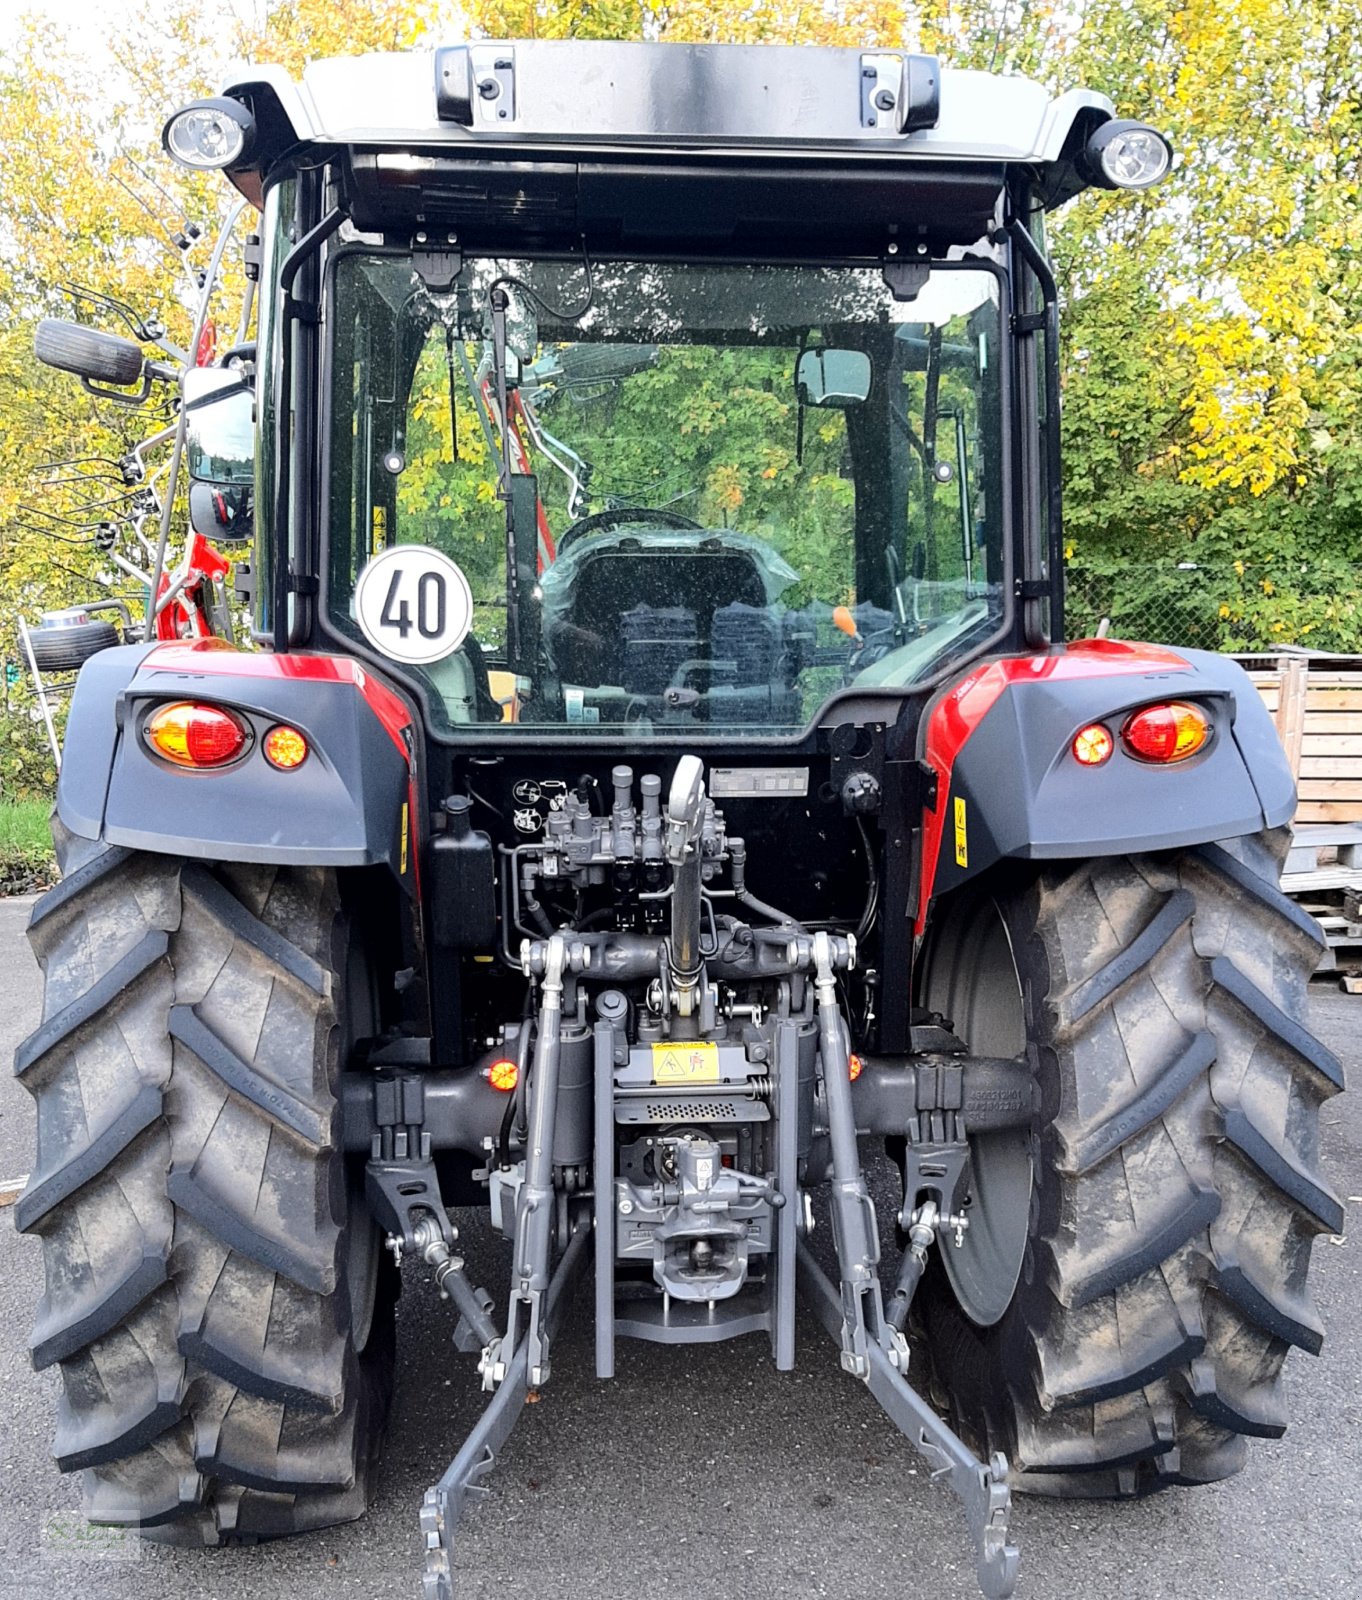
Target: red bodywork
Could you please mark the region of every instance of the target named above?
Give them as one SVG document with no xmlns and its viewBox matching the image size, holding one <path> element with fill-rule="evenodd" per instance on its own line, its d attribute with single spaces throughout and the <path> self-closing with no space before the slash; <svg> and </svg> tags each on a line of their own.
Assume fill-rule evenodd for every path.
<svg viewBox="0 0 1362 1600">
<path fill-rule="evenodd" d="M 1090 678 L 1190 669 L 1187 661 L 1172 651 L 1159 646 L 1095 639 L 1074 642 L 1049 654 L 998 659 L 978 665 L 932 706 L 927 719 L 923 758 L 937 775 L 936 807 L 923 809 L 922 860 L 916 927 L 919 937 L 924 932 L 948 815 L 952 771 L 959 752 L 989 710 L 1010 685 L 1027 681 Z"/>
<path fill-rule="evenodd" d="M 173 603 L 158 611 L 155 621 L 156 638 L 167 641 L 178 641 L 186 638 L 204 640 L 214 637 L 205 602 L 204 584 L 224 578 L 230 570 L 230 562 L 202 535 L 193 531 L 186 549 L 182 570 L 187 576 Z M 170 589 L 173 581 L 170 573 L 163 571 L 157 595 L 158 604 Z"/>
</svg>

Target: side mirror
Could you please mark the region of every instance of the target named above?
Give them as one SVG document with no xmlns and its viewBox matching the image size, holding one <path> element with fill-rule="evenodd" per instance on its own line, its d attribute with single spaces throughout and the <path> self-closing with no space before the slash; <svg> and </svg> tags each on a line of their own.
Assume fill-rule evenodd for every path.
<svg viewBox="0 0 1362 1600">
<path fill-rule="evenodd" d="M 844 410 L 865 402 L 871 390 L 872 368 L 869 355 L 862 351 L 832 348 L 814 348 L 806 351 L 800 356 L 796 371 L 796 391 L 800 403 L 806 406 Z"/>
<path fill-rule="evenodd" d="M 192 368 L 183 373 L 182 397 L 186 420 L 187 469 L 196 483 L 247 489 L 254 485 L 254 446 L 253 391 L 239 372 L 229 368 Z"/>
<path fill-rule="evenodd" d="M 252 488 L 193 481 L 189 488 L 189 520 L 194 531 L 219 546 L 239 545 L 248 542 L 254 534 L 253 493 Z"/>
<path fill-rule="evenodd" d="M 56 319 L 44 319 L 38 324 L 34 339 L 34 351 L 39 361 L 53 368 L 77 375 L 93 393 L 130 405 L 140 404 L 150 393 L 151 376 L 140 346 L 132 340 Z M 139 392 L 132 394 L 111 392 L 106 386 L 125 390 L 140 384 Z"/>
</svg>

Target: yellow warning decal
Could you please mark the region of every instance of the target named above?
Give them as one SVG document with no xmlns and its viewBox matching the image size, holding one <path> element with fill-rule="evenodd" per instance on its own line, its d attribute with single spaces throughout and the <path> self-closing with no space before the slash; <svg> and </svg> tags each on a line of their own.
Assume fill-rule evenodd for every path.
<svg viewBox="0 0 1362 1600">
<path fill-rule="evenodd" d="M 966 801 L 961 797 L 955 797 L 954 802 L 954 821 L 955 857 L 957 865 L 962 868 L 968 868 Z"/>
<path fill-rule="evenodd" d="M 386 507 L 379 505 L 373 507 L 372 512 L 370 555 L 376 555 L 387 546 L 387 512 Z"/>
<path fill-rule="evenodd" d="M 399 875 L 405 875 L 408 869 L 409 849 L 409 805 L 405 801 L 402 806 L 401 815 L 400 854 Z"/>
<path fill-rule="evenodd" d="M 687 1041 L 670 1043 L 656 1043 L 652 1044 L 652 1082 L 657 1085 L 692 1084 L 717 1084 L 720 1080 L 718 1046 L 714 1043 Z"/>
</svg>

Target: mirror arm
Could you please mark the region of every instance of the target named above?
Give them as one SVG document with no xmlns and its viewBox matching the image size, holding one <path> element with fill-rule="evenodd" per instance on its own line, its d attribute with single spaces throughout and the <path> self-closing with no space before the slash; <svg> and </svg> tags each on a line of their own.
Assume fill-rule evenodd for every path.
<svg viewBox="0 0 1362 1600">
<path fill-rule="evenodd" d="M 150 369 L 153 364 L 147 363 L 143 371 L 141 389 L 131 393 L 107 387 L 95 380 L 83 377 L 79 378 L 82 388 L 95 397 L 131 409 L 144 405 L 150 396 L 152 388 L 153 374 Z"/>
</svg>

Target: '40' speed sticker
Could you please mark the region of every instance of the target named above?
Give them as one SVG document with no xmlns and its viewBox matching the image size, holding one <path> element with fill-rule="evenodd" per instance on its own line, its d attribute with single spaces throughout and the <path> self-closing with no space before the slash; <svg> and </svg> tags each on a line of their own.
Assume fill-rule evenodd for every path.
<svg viewBox="0 0 1362 1600">
<path fill-rule="evenodd" d="M 366 639 L 380 652 L 394 661 L 418 665 L 439 661 L 460 647 L 472 623 L 472 596 L 467 580 L 458 566 L 440 551 L 417 545 L 396 545 L 376 554 L 360 572 L 355 591 L 355 617 Z"/>
</svg>

